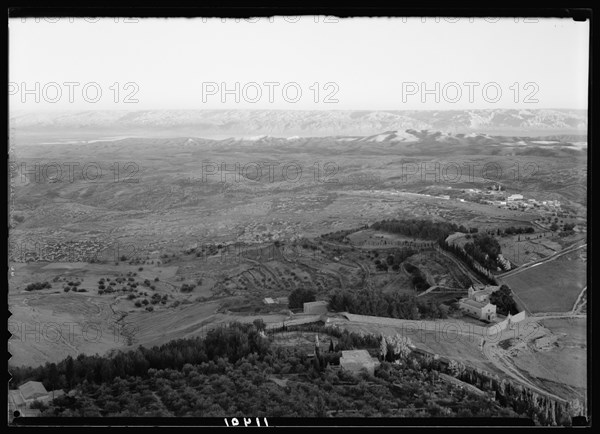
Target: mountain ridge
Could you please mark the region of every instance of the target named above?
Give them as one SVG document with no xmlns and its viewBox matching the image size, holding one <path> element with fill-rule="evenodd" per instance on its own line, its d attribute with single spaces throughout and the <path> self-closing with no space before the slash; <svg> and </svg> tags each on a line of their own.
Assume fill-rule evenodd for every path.
<svg viewBox="0 0 600 434">
<path fill-rule="evenodd" d="M 252 136 L 312 136 L 351 135 L 372 136 L 379 135 L 383 132 L 415 130 L 443 131 L 449 133 L 496 133 L 500 135 L 533 135 L 537 132 L 552 134 L 585 134 L 587 127 L 587 111 L 571 109 L 541 109 L 529 110 L 507 109 L 476 109 L 472 110 L 401 110 L 397 111 L 341 110 L 318 111 L 294 110 L 103 110 L 48 112 L 15 112 L 10 117 L 10 128 L 19 133 L 65 132 L 74 134 L 87 131 L 108 132 L 122 134 L 130 132 L 144 131 L 148 133 L 178 130 L 211 137 Z"/>
</svg>

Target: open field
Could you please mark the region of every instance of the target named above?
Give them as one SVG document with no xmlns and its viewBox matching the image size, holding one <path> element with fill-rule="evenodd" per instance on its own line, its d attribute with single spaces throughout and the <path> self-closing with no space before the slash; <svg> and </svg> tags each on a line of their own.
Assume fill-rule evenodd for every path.
<svg viewBox="0 0 600 434">
<path fill-rule="evenodd" d="M 540 347 L 536 344 L 536 340 L 530 339 L 526 346 L 522 346 L 511 355 L 511 360 L 517 368 L 528 376 L 540 382 L 547 388 L 555 393 L 579 398 L 582 402 L 586 400 L 587 380 L 587 343 L 585 319 L 573 318 L 557 318 L 538 321 L 543 332 L 540 337 L 532 336 L 538 339 L 545 339 L 550 344 Z"/>
<path fill-rule="evenodd" d="M 128 330 L 119 321 L 121 316 L 113 312 L 107 300 L 102 297 L 88 295 L 84 293 L 70 294 L 21 294 L 8 297 L 12 315 L 9 320 L 9 330 L 13 336 L 9 339 L 8 346 L 12 356 L 8 365 L 28 365 L 33 366 L 58 361 L 70 355 L 74 357 L 81 353 L 90 354 L 102 354 L 112 349 L 121 348 L 127 345 L 127 340 L 125 335 Z"/>
<path fill-rule="evenodd" d="M 501 279 L 506 282 L 524 305 L 526 309 L 533 313 L 540 312 L 567 312 L 571 310 L 580 293 L 586 285 L 586 266 L 579 256 L 579 252 L 574 252 Z"/>
</svg>

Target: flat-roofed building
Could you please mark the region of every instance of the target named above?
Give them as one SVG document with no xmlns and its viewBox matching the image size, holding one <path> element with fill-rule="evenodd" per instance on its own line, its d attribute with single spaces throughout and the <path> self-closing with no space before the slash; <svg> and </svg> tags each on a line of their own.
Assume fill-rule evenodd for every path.
<svg viewBox="0 0 600 434">
<path fill-rule="evenodd" d="M 340 359 L 340 367 L 353 373 L 358 373 L 364 370 L 372 375 L 374 374 L 374 370 L 380 363 L 377 359 L 371 356 L 367 350 L 348 350 L 346 351 L 342 351 L 342 356 Z"/>
<path fill-rule="evenodd" d="M 316 314 L 314 315 L 324 314 L 328 312 L 328 301 L 316 301 L 314 302 L 307 302 L 303 304 L 303 312 L 306 314 Z"/>
</svg>

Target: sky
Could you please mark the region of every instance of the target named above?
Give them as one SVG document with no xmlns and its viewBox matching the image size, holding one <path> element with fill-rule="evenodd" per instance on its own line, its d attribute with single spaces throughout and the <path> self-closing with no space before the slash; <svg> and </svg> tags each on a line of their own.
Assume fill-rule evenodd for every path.
<svg viewBox="0 0 600 434">
<path fill-rule="evenodd" d="M 587 109 L 589 23 L 569 19 L 479 18 L 383 18 L 277 17 L 245 20 L 197 19 L 138 19 L 110 18 L 78 19 L 9 19 L 9 102 L 11 111 L 120 109 L 133 110 L 173 109 L 402 110 L 471 109 L 502 108 L 535 109 L 552 108 Z"/>
</svg>

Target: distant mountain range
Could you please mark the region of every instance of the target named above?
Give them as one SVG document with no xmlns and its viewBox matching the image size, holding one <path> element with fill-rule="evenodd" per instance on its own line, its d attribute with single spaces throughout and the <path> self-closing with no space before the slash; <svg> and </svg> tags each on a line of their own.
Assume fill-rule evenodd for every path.
<svg viewBox="0 0 600 434">
<path fill-rule="evenodd" d="M 586 134 L 587 124 L 587 110 L 551 109 L 521 110 L 513 109 L 490 109 L 483 110 L 368 111 L 350 110 L 315 111 L 269 110 L 167 110 L 123 111 L 92 111 L 13 113 L 10 118 L 10 126 L 14 134 L 41 134 L 74 136 L 78 134 L 164 136 L 185 135 L 210 138 L 249 137 L 266 135 L 283 137 L 300 136 L 304 137 L 357 135 L 366 136 L 379 134 L 383 131 L 429 130 L 457 134 L 479 133 L 512 136 L 537 136 L 557 134 Z"/>
</svg>

